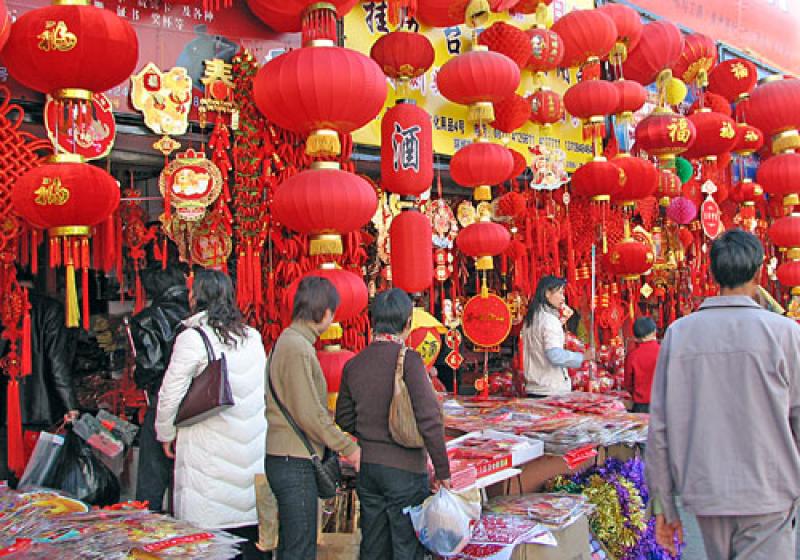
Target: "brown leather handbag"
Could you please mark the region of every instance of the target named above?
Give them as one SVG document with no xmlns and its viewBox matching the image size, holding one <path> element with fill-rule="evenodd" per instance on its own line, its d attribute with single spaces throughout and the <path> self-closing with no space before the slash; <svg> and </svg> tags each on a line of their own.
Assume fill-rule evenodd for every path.
<svg viewBox="0 0 800 560">
<path fill-rule="evenodd" d="M 398 445 L 409 448 L 421 448 L 425 445 L 418 428 L 407 386 L 404 380 L 404 361 L 407 348 L 403 346 L 398 355 L 394 379 L 394 391 L 390 406 L 388 424 L 391 437 Z"/>
<path fill-rule="evenodd" d="M 225 354 L 221 353 L 220 357 L 216 358 L 213 348 L 207 335 L 201 327 L 194 327 L 203 340 L 207 355 L 207 364 L 203 371 L 192 379 L 190 386 L 179 407 L 175 422 L 176 427 L 186 427 L 200 422 L 234 405 L 234 401 L 228 377 Z"/>
</svg>

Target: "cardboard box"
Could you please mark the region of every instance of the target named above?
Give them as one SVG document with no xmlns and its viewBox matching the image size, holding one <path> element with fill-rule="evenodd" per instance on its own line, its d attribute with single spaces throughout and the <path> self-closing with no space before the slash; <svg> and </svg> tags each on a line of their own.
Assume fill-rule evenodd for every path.
<svg viewBox="0 0 800 560">
<path fill-rule="evenodd" d="M 552 532 L 559 543 L 557 547 L 529 544 L 520 545 L 515 548 L 511 560 L 591 560 L 591 556 L 589 540 L 589 525 L 585 516 L 581 516 L 578 520 L 568 527 L 560 531 Z"/>
<path fill-rule="evenodd" d="M 321 533 L 318 539 L 317 556 L 317 560 L 358 560 L 359 556 L 359 547 L 361 539 L 361 534 L 359 529 L 352 533 Z"/>
</svg>

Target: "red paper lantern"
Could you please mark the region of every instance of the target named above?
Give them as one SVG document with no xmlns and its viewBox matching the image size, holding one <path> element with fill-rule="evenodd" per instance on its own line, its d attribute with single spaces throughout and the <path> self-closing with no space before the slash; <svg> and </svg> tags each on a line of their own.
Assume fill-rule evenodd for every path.
<svg viewBox="0 0 800 560">
<path fill-rule="evenodd" d="M 696 137 L 696 133 L 693 122 L 683 116 L 664 109 L 655 111 L 640 122 L 635 128 L 635 137 L 638 148 L 645 151 L 648 155 L 656 157 L 663 161 L 672 159 L 690 148 Z"/>
<path fill-rule="evenodd" d="M 694 143 L 683 154 L 683 158 L 694 159 L 718 156 L 733 149 L 736 143 L 736 124 L 731 118 L 719 113 L 713 112 L 708 109 L 703 109 L 687 117 L 694 126 L 696 134 Z"/>
<path fill-rule="evenodd" d="M 730 194 L 733 201 L 746 206 L 752 206 L 757 202 L 763 199 L 764 192 L 762 188 L 758 183 L 754 182 L 749 178 L 745 178 L 733 189 L 732 189 Z"/>
<path fill-rule="evenodd" d="M 758 129 L 750 125 L 743 123 L 738 123 L 737 128 L 737 132 L 736 143 L 732 151 L 739 155 L 744 156 L 750 155 L 760 150 L 764 144 L 764 137 L 762 132 Z"/>
<path fill-rule="evenodd" d="M 548 89 L 542 89 L 537 91 L 526 99 L 530 102 L 531 110 L 530 120 L 535 123 L 546 126 L 561 120 L 563 116 L 563 110 L 561 96 L 557 93 Z"/>
<path fill-rule="evenodd" d="M 421 76 L 433 65 L 435 55 L 433 47 L 427 37 L 421 34 L 402 31 L 394 31 L 379 38 L 373 45 L 370 51 L 370 56 L 381 68 L 388 77 L 398 80 L 411 79 Z"/>
<path fill-rule="evenodd" d="M 614 83 L 600 80 L 591 80 L 577 83 L 569 88 L 564 95 L 564 106 L 571 115 L 586 120 L 596 119 L 613 113 L 619 104 L 619 92 Z"/>
<path fill-rule="evenodd" d="M 791 261 L 785 262 L 778 266 L 776 270 L 776 275 L 780 284 L 785 287 L 791 287 L 791 295 L 800 295 L 800 260 L 793 260 Z"/>
<path fill-rule="evenodd" d="M 289 287 L 286 295 L 289 308 L 292 309 L 297 287 L 302 278 L 313 276 L 325 278 L 333 284 L 340 298 L 340 303 L 334 315 L 334 320 L 339 323 L 356 318 L 366 308 L 368 301 L 368 291 L 363 279 L 358 275 L 347 270 L 336 268 L 332 265 L 323 265 L 324 268 L 311 270 L 293 282 Z"/>
<path fill-rule="evenodd" d="M 769 228 L 768 233 L 770 241 L 777 247 L 782 249 L 793 250 L 796 252 L 800 251 L 800 214 L 794 214 L 777 219 Z"/>
<path fill-rule="evenodd" d="M 487 46 L 490 51 L 497 52 L 505 55 L 515 62 L 521 70 L 527 65 L 532 53 L 532 47 L 528 36 L 525 31 L 504 22 L 495 22 L 480 34 L 478 39 L 480 44 Z"/>
<path fill-rule="evenodd" d="M 598 202 L 609 201 L 611 197 L 617 195 L 627 180 L 625 173 L 621 168 L 601 157 L 585 163 L 574 172 L 571 181 L 571 191 L 575 196 L 589 198 Z"/>
<path fill-rule="evenodd" d="M 527 63 L 527 68 L 534 72 L 547 72 L 553 70 L 559 66 L 563 59 L 564 53 L 564 43 L 560 36 L 552 30 L 541 27 L 535 27 L 530 29 L 526 32 L 529 38 L 531 47 L 531 56 Z"/>
<path fill-rule="evenodd" d="M 507 180 L 512 180 L 516 178 L 522 174 L 528 166 L 527 161 L 521 153 L 514 149 L 509 148 L 509 152 L 512 154 L 513 162 L 513 166 L 511 171 Z"/>
<path fill-rule="evenodd" d="M 321 3 L 316 0 L 282 0 L 278 2 L 271 0 L 248 0 L 248 5 L 254 14 L 273 30 L 285 33 L 299 32 L 311 26 L 319 26 L 320 22 L 314 20 L 321 18 L 327 19 L 325 27 L 329 26 L 331 22 L 335 25 L 335 17 L 342 18 L 357 4 L 359 0 L 325 0 L 323 11 L 310 9 L 316 4 L 318 8 Z M 328 39 L 335 39 L 335 30 L 325 29 L 321 36 Z M 328 7 L 335 10 L 328 19 L 321 11 L 326 12 Z"/>
<path fill-rule="evenodd" d="M 293 50 L 274 58 L 258 71 L 254 83 L 254 97 L 259 110 L 276 125 L 301 134 L 309 134 L 306 150 L 310 155 L 338 155 L 340 148 L 338 134 L 345 134 L 364 126 L 377 115 L 383 106 L 387 92 L 386 80 L 381 70 L 373 60 L 353 50 L 333 46 L 331 42 L 319 41 L 322 45 Z"/>
<path fill-rule="evenodd" d="M 381 125 L 381 185 L 385 190 L 402 195 L 418 196 L 429 188 L 433 179 L 432 123 L 428 113 L 411 102 L 405 102 L 392 107 L 385 113 Z"/>
<path fill-rule="evenodd" d="M 34 9 L 20 16 L 12 26 L 9 41 L 3 52 L 3 60 L 13 78 L 30 89 L 60 97 L 90 100 L 91 94 L 79 92 L 103 92 L 128 79 L 135 68 L 138 58 L 138 40 L 132 25 L 110 10 L 77 3 L 60 4 Z"/>
<path fill-rule="evenodd" d="M 618 243 L 613 246 L 609 254 L 609 261 L 612 272 L 616 275 L 622 276 L 622 280 L 637 280 L 642 275 L 648 272 L 652 268 L 654 261 L 654 256 L 651 247 L 641 242 L 629 237 Z"/>
<path fill-rule="evenodd" d="M 11 18 L 6 6 L 4 0 L 0 0 L 0 50 L 1 52 L 11 32 Z"/>
<path fill-rule="evenodd" d="M 347 362 L 355 356 L 354 352 L 335 346 L 330 347 L 326 347 L 317 352 L 317 357 L 324 376 L 326 381 L 328 394 L 338 394 L 340 387 L 343 369 Z M 329 397 L 328 404 L 330 409 L 331 404 L 335 404 L 335 400 Z"/>
<path fill-rule="evenodd" d="M 563 38 L 565 52 L 562 64 L 565 67 L 579 66 L 591 58 L 604 59 L 614 47 L 617 37 L 617 30 L 613 20 L 600 10 L 593 9 L 591 10 L 575 10 L 564 15 L 555 22 L 551 29 Z"/>
<path fill-rule="evenodd" d="M 508 247 L 511 241 L 511 236 L 506 228 L 493 222 L 476 222 L 461 230 L 456 238 L 457 247 L 464 254 L 478 259 L 476 267 L 480 270 L 488 270 L 493 268 L 492 257 L 502 254 Z"/>
<path fill-rule="evenodd" d="M 678 59 L 672 66 L 673 74 L 688 84 L 695 82 L 701 87 L 707 84 L 708 78 L 708 73 L 717 61 L 717 46 L 713 39 L 698 33 L 692 33 L 685 37 L 682 51 Z"/>
<path fill-rule="evenodd" d="M 488 51 L 485 46 L 477 45 L 476 49 L 452 58 L 442 66 L 436 77 L 437 85 L 440 93 L 451 102 L 470 106 L 469 120 L 489 122 L 494 119 L 491 102 L 502 101 L 514 93 L 520 82 L 520 69 L 510 58 L 502 54 Z"/>
<path fill-rule="evenodd" d="M 616 45 L 612 53 L 611 59 L 619 63 L 624 62 L 628 53 L 638 45 L 643 30 L 643 26 L 640 15 L 634 9 L 622 4 L 604 4 L 597 9 L 609 17 L 614 21 L 617 33 Z"/>
<path fill-rule="evenodd" d="M 495 119 L 491 124 L 494 128 L 502 132 L 511 133 L 520 128 L 529 120 L 531 113 L 531 107 L 529 102 L 521 96 L 514 94 L 504 100 L 493 103 Z"/>
<path fill-rule="evenodd" d="M 639 44 L 630 53 L 623 66 L 624 76 L 628 79 L 632 79 L 644 85 L 648 85 L 653 82 L 661 71 L 670 67 L 677 61 L 681 54 L 683 47 L 683 36 L 677 26 L 668 21 L 662 20 L 644 25 Z"/>
<path fill-rule="evenodd" d="M 652 195 L 657 190 L 659 179 L 659 170 L 649 161 L 623 153 L 613 159 L 612 163 L 624 171 L 626 178 L 621 189 L 613 196 L 612 200 L 627 206 L 633 205 L 634 201 L 642 199 Z"/>
<path fill-rule="evenodd" d="M 360 176 L 340 170 L 337 162 L 315 162 L 312 167 L 289 178 L 278 187 L 273 198 L 272 207 L 276 219 L 291 230 L 312 235 L 310 254 L 341 253 L 341 240 L 338 235 L 359 229 L 373 218 L 377 205 L 377 199 L 374 188 Z"/>
<path fill-rule="evenodd" d="M 800 148 L 800 137 L 797 132 L 800 127 L 800 80 L 793 78 L 768 81 L 754 89 L 747 105 L 746 122 L 762 130 L 766 136 L 772 137 L 772 148 L 775 153 L 785 150 Z"/>
<path fill-rule="evenodd" d="M 758 77 L 757 69 L 751 61 L 740 58 L 725 60 L 713 68 L 709 74 L 708 91 L 722 96 L 732 103 L 736 102 L 750 94 L 757 83 Z"/>
<path fill-rule="evenodd" d="M 619 100 L 615 109 L 613 112 L 623 118 L 631 118 L 633 113 L 639 110 L 643 106 L 647 99 L 647 90 L 640 84 L 632 80 L 619 80 L 613 83 L 618 92 Z M 625 7 L 620 5 L 613 5 L 616 6 Z"/>
<path fill-rule="evenodd" d="M 421 292 L 429 288 L 433 280 L 433 254 L 431 222 L 427 216 L 417 211 L 403 211 L 392 220 L 390 228 L 391 265 L 392 282 L 394 286 L 410 293 Z"/>
<path fill-rule="evenodd" d="M 503 146 L 485 141 L 479 141 L 459 149 L 452 158 L 450 164 L 451 179 L 461 186 L 474 189 L 474 196 L 476 200 L 491 200 L 491 186 L 501 183 L 508 178 L 513 168 L 513 157 L 509 150 Z"/>
<path fill-rule="evenodd" d="M 776 155 L 761 163 L 757 171 L 757 181 L 770 196 L 783 197 L 784 205 L 788 206 L 800 204 L 799 192 L 800 194 L 800 154 L 794 153 L 785 153 Z"/>
<path fill-rule="evenodd" d="M 690 107 L 688 111 L 689 114 L 697 112 L 702 109 L 706 108 L 729 117 L 732 116 L 731 104 L 723 97 L 721 95 L 705 92 L 699 96 Z"/>
<path fill-rule="evenodd" d="M 682 187 L 679 176 L 672 170 L 664 169 L 659 171 L 659 179 L 656 193 L 663 205 L 668 205 L 670 199 L 680 196 L 682 192 Z"/>
</svg>

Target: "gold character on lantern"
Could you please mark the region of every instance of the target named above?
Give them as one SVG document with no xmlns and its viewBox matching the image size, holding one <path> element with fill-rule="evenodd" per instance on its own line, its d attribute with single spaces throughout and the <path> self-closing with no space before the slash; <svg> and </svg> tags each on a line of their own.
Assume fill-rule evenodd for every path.
<svg viewBox="0 0 800 560">
<path fill-rule="evenodd" d="M 738 63 L 732 64 L 730 69 L 732 73 L 736 79 L 743 79 L 748 77 L 749 72 L 746 66 L 740 62 L 736 62 Z"/>
<path fill-rule="evenodd" d="M 719 135 L 722 138 L 730 139 L 735 137 L 736 133 L 730 121 L 727 121 L 722 124 Z"/>
<path fill-rule="evenodd" d="M 52 178 L 44 178 L 40 187 L 33 193 L 37 196 L 34 200 L 35 204 L 42 206 L 62 206 L 67 203 L 70 197 L 70 193 L 68 189 L 63 186 L 59 177 Z"/>
<path fill-rule="evenodd" d="M 676 118 L 666 127 L 669 132 L 670 141 L 675 142 L 679 142 L 684 144 L 688 143 L 692 133 L 688 127 L 686 119 L 680 118 Z"/>
<path fill-rule="evenodd" d="M 745 140 L 749 142 L 757 142 L 759 137 L 758 136 L 754 131 L 750 130 L 748 130 L 745 134 Z"/>
<path fill-rule="evenodd" d="M 41 51 L 48 52 L 52 51 L 67 52 L 73 49 L 77 45 L 78 40 L 75 34 L 69 31 L 64 21 L 46 21 L 44 30 L 36 37 L 39 39 L 38 47 Z"/>
</svg>

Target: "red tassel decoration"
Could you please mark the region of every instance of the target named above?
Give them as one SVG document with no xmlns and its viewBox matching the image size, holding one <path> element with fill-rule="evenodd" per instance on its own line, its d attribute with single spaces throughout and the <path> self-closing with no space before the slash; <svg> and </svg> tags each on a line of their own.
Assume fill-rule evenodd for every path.
<svg viewBox="0 0 800 560">
<path fill-rule="evenodd" d="M 25 312 L 23 316 L 21 348 L 21 369 L 20 373 L 24 376 L 32 373 L 32 340 L 30 311 L 31 307 L 29 302 L 27 289 L 24 290 Z"/>
<path fill-rule="evenodd" d="M 82 238 L 80 247 L 81 251 L 82 281 L 82 302 L 83 328 L 88 331 L 90 327 L 90 317 L 89 278 L 90 253 L 89 248 L 89 240 L 86 238 Z"/>
<path fill-rule="evenodd" d="M 19 382 L 17 377 L 12 377 L 7 386 L 7 408 L 8 466 L 18 477 L 22 475 L 25 466 L 20 403 Z"/>
<path fill-rule="evenodd" d="M 263 295 L 262 274 L 260 250 L 255 250 L 251 263 L 252 270 L 254 297 L 255 303 L 259 306 L 263 304 Z"/>
</svg>

